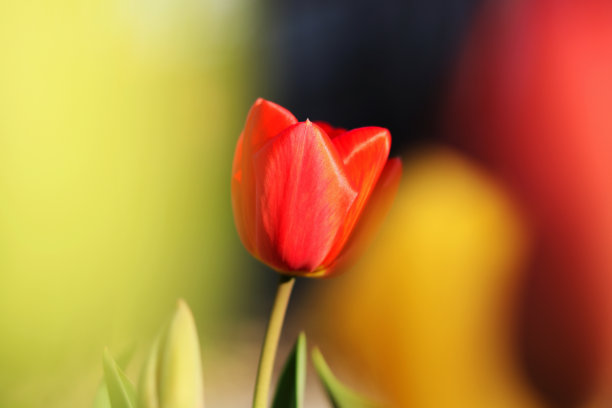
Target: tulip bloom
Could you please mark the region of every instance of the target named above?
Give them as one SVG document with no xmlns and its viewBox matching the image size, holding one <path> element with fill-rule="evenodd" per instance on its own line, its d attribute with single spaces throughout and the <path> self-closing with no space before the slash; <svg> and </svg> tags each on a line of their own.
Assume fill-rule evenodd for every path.
<svg viewBox="0 0 612 408">
<path fill-rule="evenodd" d="M 401 172 L 401 162 L 397 159 L 387 160 L 392 137 L 387 129 L 376 127 L 366 127 L 347 131 L 319 122 L 299 122 L 290 112 L 278 105 L 259 98 L 249 112 L 244 129 L 238 141 L 233 162 L 232 193 L 233 212 L 238 232 L 243 244 L 254 256 L 281 273 L 302 276 L 330 276 L 362 240 L 364 227 L 373 224 L 371 218 L 381 219 L 380 215 L 389 205 L 396 190 Z"/>
</svg>

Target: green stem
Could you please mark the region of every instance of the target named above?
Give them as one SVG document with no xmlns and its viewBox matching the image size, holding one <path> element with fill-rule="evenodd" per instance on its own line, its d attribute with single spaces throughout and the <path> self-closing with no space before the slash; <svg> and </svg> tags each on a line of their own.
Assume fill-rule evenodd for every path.
<svg viewBox="0 0 612 408">
<path fill-rule="evenodd" d="M 276 352 L 289 300 L 295 280 L 295 278 L 282 275 L 279 281 L 275 299 L 268 324 L 267 330 L 261 352 L 253 402 L 253 408 L 266 408 L 268 404 L 270 386 Z"/>
</svg>

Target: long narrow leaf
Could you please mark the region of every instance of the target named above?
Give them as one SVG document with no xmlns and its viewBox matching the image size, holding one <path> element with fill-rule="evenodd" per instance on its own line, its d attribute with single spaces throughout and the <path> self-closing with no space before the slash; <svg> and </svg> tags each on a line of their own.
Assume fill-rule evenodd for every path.
<svg viewBox="0 0 612 408">
<path fill-rule="evenodd" d="M 303 408 L 304 404 L 304 397 L 306 378 L 306 335 L 302 332 L 298 337 L 292 351 L 289 355 L 286 362 L 282 373 L 279 379 L 273 403 L 273 408 Z"/>
<path fill-rule="evenodd" d="M 157 379 L 159 368 L 159 359 L 160 339 L 158 336 L 152 347 L 142 372 L 139 385 L 139 390 L 138 395 L 140 408 L 159 408 L 159 401 Z"/>
<path fill-rule="evenodd" d="M 108 389 L 105 382 L 102 382 L 98 388 L 94 400 L 93 404 L 93 408 L 112 408 L 111 405 L 108 393 Z"/>
<path fill-rule="evenodd" d="M 112 408 L 111 405 L 108 393 L 108 388 L 103 378 L 99 386 L 95 396 L 93 404 L 93 408 Z M 134 352 L 134 346 L 131 346 L 123 351 L 117 358 L 116 361 L 119 367 L 123 370 L 125 370 L 128 364 L 131 359 Z"/>
<path fill-rule="evenodd" d="M 103 363 L 104 369 L 104 375 L 109 397 L 111 408 L 136 408 L 136 394 L 134 385 L 130 381 L 119 366 L 112 357 L 107 348 L 104 352 L 104 359 Z"/>
<path fill-rule="evenodd" d="M 335 377 L 318 348 L 314 348 L 311 355 L 314 366 L 321 381 L 325 388 L 329 398 L 334 408 L 380 408 L 382 405 L 376 403 L 358 394 L 347 387 L 343 384 Z"/>
</svg>

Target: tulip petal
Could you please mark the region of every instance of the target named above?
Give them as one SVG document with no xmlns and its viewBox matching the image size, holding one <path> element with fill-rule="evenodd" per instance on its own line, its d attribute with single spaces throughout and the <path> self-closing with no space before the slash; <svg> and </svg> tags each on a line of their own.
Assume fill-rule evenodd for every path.
<svg viewBox="0 0 612 408">
<path fill-rule="evenodd" d="M 349 266 L 352 262 L 363 250 L 369 243 L 375 234 L 389 210 L 399 187 L 402 171 L 402 164 L 400 158 L 393 158 L 388 161 L 365 208 L 354 230 L 340 254 L 334 262 L 325 272 L 325 276 L 330 276 Z"/>
<path fill-rule="evenodd" d="M 249 149 L 255 151 L 269 140 L 291 125 L 297 123 L 297 120 L 293 114 L 279 105 L 261 98 L 258 98 L 252 107 L 248 114 L 243 133 Z"/>
<path fill-rule="evenodd" d="M 358 195 L 336 239 L 335 244 L 324 261 L 324 265 L 332 262 L 339 254 L 354 228 L 356 223 L 378 180 L 387 160 L 391 143 L 391 135 L 387 129 L 376 127 L 365 127 L 349 131 L 337 137 L 332 140 L 342 158 L 347 175 L 351 183 L 358 191 Z"/>
<path fill-rule="evenodd" d="M 242 149 L 244 137 L 242 133 L 239 138 L 237 143 L 232 166 L 232 177 L 240 184 L 242 177 L 242 171 L 241 167 L 242 163 Z"/>
<path fill-rule="evenodd" d="M 286 128 L 296 123 L 297 119 L 287 110 L 272 102 L 258 98 L 250 110 L 245 125 L 238 142 L 234 156 L 232 175 L 232 202 L 235 221 L 240 238 L 247 249 L 251 252 L 255 251 L 255 194 L 253 164 L 252 159 L 254 154 L 259 148 Z"/>
<path fill-rule="evenodd" d="M 247 213 L 246 209 L 244 208 L 246 204 L 243 191 L 244 187 L 243 178 L 243 173 L 241 165 L 242 163 L 242 149 L 244 137 L 242 133 L 237 143 L 237 144 L 234 156 L 232 172 L 231 189 L 232 204 L 234 219 L 238 234 L 247 250 L 253 252 L 253 241 L 252 237 L 253 233 L 249 223 L 245 216 Z"/>
<path fill-rule="evenodd" d="M 333 245 L 357 194 L 345 174 L 342 160 L 333 144 L 324 132 L 317 126 L 308 121 L 291 126 L 263 147 L 255 156 L 254 163 L 256 182 L 257 212 L 257 247 L 261 252 L 260 257 L 281 271 L 289 272 L 312 271 L 319 267 Z"/>
<path fill-rule="evenodd" d="M 333 139 L 342 134 L 346 132 L 347 130 L 343 128 L 338 128 L 334 127 L 328 123 L 323 121 L 314 121 L 313 123 L 320 127 L 329 137 L 331 139 Z"/>
</svg>

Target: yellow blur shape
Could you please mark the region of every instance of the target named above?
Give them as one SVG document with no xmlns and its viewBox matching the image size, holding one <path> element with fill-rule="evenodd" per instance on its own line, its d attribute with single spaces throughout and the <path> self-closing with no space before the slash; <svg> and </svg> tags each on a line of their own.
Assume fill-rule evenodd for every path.
<svg viewBox="0 0 612 408">
<path fill-rule="evenodd" d="M 140 408 L 204 408 L 204 394 L 202 360 L 200 348 L 200 343 L 193 315 L 189 307 L 183 300 L 179 300 L 174 314 L 168 327 L 156 341 L 151 350 L 140 381 L 139 404 Z"/>
<path fill-rule="evenodd" d="M 304 307 L 309 311 L 311 332 L 330 360 L 330 365 L 350 384 L 386 401 L 393 407 L 446 408 L 525 408 L 541 406 L 524 383 L 512 349 L 513 291 L 518 279 L 517 272 L 526 247 L 526 235 L 516 208 L 501 187 L 479 168 L 464 158 L 448 150 L 436 148 L 406 160 L 405 171 L 398 195 L 390 213 L 373 246 L 358 265 L 337 278 L 322 282 L 310 296 L 312 305 Z"/>
<path fill-rule="evenodd" d="M 240 258 L 228 251 L 238 247 L 231 218 L 229 187 L 232 153 L 250 98 L 245 98 L 250 12 L 242 1 L 200 0 L 1 0 L 0 9 L 0 407 L 84 407 L 90 405 L 102 373 L 100 361 L 105 344 L 119 352 L 128 345 L 152 337 L 160 319 L 179 296 L 187 298 L 199 317 L 210 325 L 223 319 L 231 299 L 225 293 L 236 277 Z M 241 297 L 236 288 L 231 296 Z"/>
</svg>

